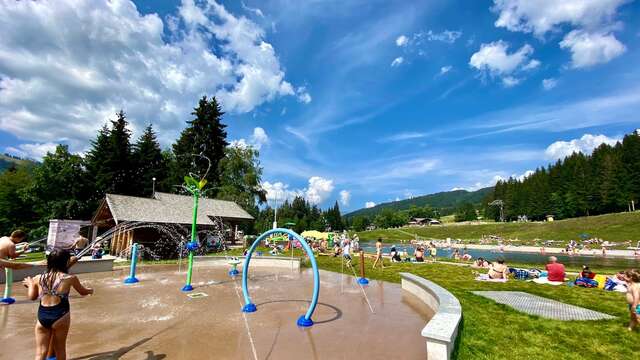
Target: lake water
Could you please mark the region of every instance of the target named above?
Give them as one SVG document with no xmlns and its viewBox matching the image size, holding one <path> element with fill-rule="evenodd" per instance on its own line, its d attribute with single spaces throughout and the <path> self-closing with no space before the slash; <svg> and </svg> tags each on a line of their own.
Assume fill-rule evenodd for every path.
<svg viewBox="0 0 640 360">
<path fill-rule="evenodd" d="M 575 255 L 571 256 L 554 254 L 560 262 L 568 266 L 578 266 L 587 265 L 594 269 L 599 266 L 604 267 L 614 267 L 625 268 L 640 267 L 640 259 L 634 258 L 622 258 L 606 257 L 590 255 Z M 499 257 L 503 257 L 507 263 L 534 263 L 545 264 L 550 255 L 542 255 L 538 253 L 514 252 L 503 252 L 480 249 L 469 249 L 464 252 L 470 254 L 474 259 L 482 257 L 490 261 L 494 261 Z M 375 243 L 362 242 L 360 245 L 366 253 L 375 253 Z M 401 252 L 406 250 L 411 257 L 416 248 L 410 245 L 396 245 L 396 249 Z M 437 257 L 452 257 L 453 249 L 438 248 Z M 387 245 L 383 246 L 383 253 L 389 253 L 391 246 Z M 460 249 L 461 255 L 464 251 Z"/>
</svg>

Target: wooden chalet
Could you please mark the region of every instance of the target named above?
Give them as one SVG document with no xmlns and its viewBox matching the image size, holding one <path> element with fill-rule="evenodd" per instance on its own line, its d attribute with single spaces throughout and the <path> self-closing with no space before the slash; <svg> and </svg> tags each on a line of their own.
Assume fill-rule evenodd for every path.
<svg viewBox="0 0 640 360">
<path fill-rule="evenodd" d="M 193 198 L 188 196 L 157 192 L 150 198 L 146 198 L 111 194 L 107 194 L 101 203 L 92 220 L 92 225 L 98 228 L 99 234 L 114 227 L 123 222 L 139 222 L 155 224 L 168 224 L 185 226 L 189 227 L 192 223 L 193 205 Z M 221 219 L 230 235 L 228 240 L 235 241 L 235 234 L 238 224 L 255 219 L 235 202 L 205 198 L 200 198 L 197 220 L 198 230 L 214 227 L 215 218 Z M 160 234 L 152 228 L 142 228 L 133 230 L 116 232 L 111 240 L 110 253 L 115 256 L 135 242 L 151 246 L 160 238 Z"/>
</svg>

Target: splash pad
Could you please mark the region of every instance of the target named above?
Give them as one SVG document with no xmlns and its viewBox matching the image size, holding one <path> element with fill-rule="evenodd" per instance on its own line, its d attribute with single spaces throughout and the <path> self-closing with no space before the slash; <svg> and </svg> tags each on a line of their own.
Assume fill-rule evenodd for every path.
<svg viewBox="0 0 640 360">
<path fill-rule="evenodd" d="M 431 315 L 418 299 L 405 293 L 397 284 L 372 281 L 367 289 L 374 307 L 387 310 L 373 314 L 363 300 L 356 278 L 344 277 L 344 292 L 340 290 L 340 274 L 320 271 L 320 290 L 322 295 L 313 314 L 314 327 L 306 328 L 297 326 L 295 319 L 309 307 L 314 274 L 310 268 L 293 271 L 286 267 L 279 269 L 251 266 L 248 287 L 259 311 L 249 314 L 238 310 L 244 305 L 240 277 L 229 278 L 227 266 L 209 266 L 196 259 L 193 271 L 193 294 L 207 294 L 192 298 L 178 291 L 184 283 L 184 271 L 178 274 L 176 265 L 159 265 L 140 267 L 136 277 L 141 281 L 136 285 L 125 285 L 122 280 L 129 275 L 128 267 L 110 272 L 82 274 L 81 279 L 96 290 L 94 296 L 84 298 L 72 297 L 71 302 L 73 322 L 68 340 L 68 358 L 103 358 L 146 359 L 152 353 L 156 358 L 177 359 L 274 359 L 397 358 L 399 348 L 403 358 L 426 358 L 426 352 L 419 332 Z M 24 292 L 15 292 L 16 304 L 9 307 L 0 307 L 0 326 L 3 335 L 1 359 L 12 359 L 19 353 L 21 358 L 33 358 L 33 328 L 35 303 L 27 302 Z M 371 339 L 393 339 L 394 347 L 385 342 Z M 98 330 L 100 342 L 93 336 Z M 252 342 L 257 355 L 253 355 Z"/>
</svg>

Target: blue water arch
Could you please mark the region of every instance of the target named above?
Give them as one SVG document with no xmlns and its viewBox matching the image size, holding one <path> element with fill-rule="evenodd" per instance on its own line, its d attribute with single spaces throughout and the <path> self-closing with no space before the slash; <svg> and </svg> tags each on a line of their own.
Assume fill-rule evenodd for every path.
<svg viewBox="0 0 640 360">
<path fill-rule="evenodd" d="M 315 258 L 312 250 L 303 237 L 290 229 L 278 228 L 267 231 L 257 238 L 247 252 L 243 266 L 242 279 L 242 288 L 245 304 L 242 309 L 243 312 L 255 312 L 257 309 L 255 304 L 251 302 L 247 285 L 249 264 L 253 253 L 257 246 L 268 236 L 275 233 L 281 234 L 285 233 L 297 239 L 300 243 L 309 257 L 311 263 L 313 274 L 313 293 L 311 303 L 306 313 L 297 320 L 298 326 L 308 327 L 314 325 L 311 317 L 316 307 L 318 302 L 320 282 L 319 277 L 319 272 Z"/>
</svg>

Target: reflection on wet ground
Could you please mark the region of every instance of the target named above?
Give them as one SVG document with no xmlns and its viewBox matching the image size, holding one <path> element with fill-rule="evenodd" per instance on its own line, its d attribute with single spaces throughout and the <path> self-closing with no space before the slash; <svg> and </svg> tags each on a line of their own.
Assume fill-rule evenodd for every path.
<svg viewBox="0 0 640 360">
<path fill-rule="evenodd" d="M 241 278 L 232 279 L 227 276 L 227 269 L 218 267 L 194 267 L 194 293 L 202 293 L 207 296 L 191 298 L 180 291 L 186 274 L 177 272 L 177 266 L 140 267 L 138 284 L 124 286 L 125 270 L 81 275 L 81 280 L 96 290 L 95 296 L 83 298 L 76 295 L 71 297 L 72 325 L 68 341 L 69 359 L 273 359 L 426 358 L 426 349 L 420 332 L 431 315 L 430 310 L 416 298 L 402 291 L 398 285 L 374 280 L 364 289 L 374 311 L 372 313 L 355 278 L 330 272 L 321 272 L 321 286 L 319 302 L 313 317 L 315 324 L 312 328 L 301 328 L 296 325 L 297 318 L 306 312 L 312 292 L 312 275 L 310 270 L 252 270 L 249 282 L 250 294 L 259 311 L 245 315 L 240 310 L 242 303 Z M 13 305 L 0 307 L 0 359 L 21 359 L 34 357 L 34 328 L 38 303 L 26 301 L 23 287 L 16 282 L 14 290 L 19 301 Z"/>
</svg>

